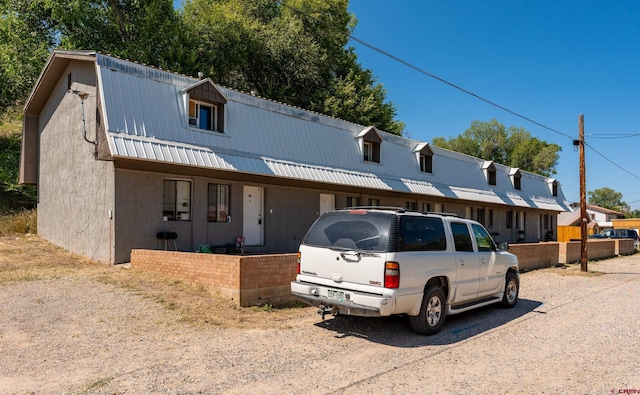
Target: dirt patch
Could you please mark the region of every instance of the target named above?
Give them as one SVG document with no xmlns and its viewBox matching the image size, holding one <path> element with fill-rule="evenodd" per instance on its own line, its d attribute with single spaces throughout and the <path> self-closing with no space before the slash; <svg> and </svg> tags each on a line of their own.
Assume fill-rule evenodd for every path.
<svg viewBox="0 0 640 395">
<path fill-rule="evenodd" d="M 284 307 L 277 307 L 266 305 L 248 308 L 241 308 L 229 301 L 210 294 L 204 287 L 166 278 L 153 273 L 133 272 L 120 265 L 108 266 L 68 252 L 33 235 L 0 238 L 0 285 L 25 281 L 60 279 L 64 277 L 75 278 L 84 278 L 100 284 L 110 284 L 157 303 L 180 317 L 180 321 L 193 325 L 213 325 L 223 328 L 273 328 L 288 325 L 287 321 L 296 317 L 307 316 L 310 308 L 299 305 Z"/>
<path fill-rule="evenodd" d="M 597 268 L 597 265 L 591 262 L 589 262 L 587 266 L 587 271 L 585 272 L 581 271 L 581 267 L 580 264 L 567 264 L 556 266 L 551 268 L 541 269 L 544 271 L 557 274 L 563 276 L 578 276 L 591 277 L 604 275 L 605 273 L 597 270 L 593 270 L 594 267 Z"/>
</svg>

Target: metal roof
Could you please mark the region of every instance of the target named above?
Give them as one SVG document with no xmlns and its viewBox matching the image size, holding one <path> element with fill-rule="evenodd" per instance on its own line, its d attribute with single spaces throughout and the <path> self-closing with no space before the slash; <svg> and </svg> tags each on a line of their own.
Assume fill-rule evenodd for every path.
<svg viewBox="0 0 640 395">
<path fill-rule="evenodd" d="M 522 171 L 521 190 L 515 190 L 509 175 L 512 169 L 496 163 L 497 186 L 488 186 L 483 170 L 484 160 L 430 146 L 433 153 L 433 173 L 422 173 L 419 167 L 419 153 L 413 150 L 426 143 L 375 130 L 382 137 L 380 163 L 365 162 L 363 157 L 360 137 L 370 128 L 215 85 L 228 101 L 225 106 L 225 131 L 221 133 L 199 130 L 188 125 L 186 88 L 198 84 L 199 80 L 103 55 L 96 54 L 96 66 L 109 147 L 113 156 L 280 177 L 383 190 L 389 190 L 481 202 L 563 211 L 569 208 L 559 187 L 557 197 L 551 196 L 549 178 Z"/>
</svg>

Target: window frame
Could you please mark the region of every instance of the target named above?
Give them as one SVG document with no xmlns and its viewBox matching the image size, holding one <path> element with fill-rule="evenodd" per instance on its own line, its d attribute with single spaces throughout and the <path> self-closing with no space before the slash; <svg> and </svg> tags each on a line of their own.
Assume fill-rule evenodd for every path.
<svg viewBox="0 0 640 395">
<path fill-rule="evenodd" d="M 214 132 L 218 132 L 218 109 L 217 104 L 205 102 L 198 100 L 189 98 L 187 108 L 187 120 L 188 126 L 195 129 L 209 131 Z M 210 128 L 205 128 L 201 127 L 200 123 L 201 123 L 200 111 L 202 106 L 211 108 L 211 114 L 212 116 L 210 122 L 211 123 Z M 193 102 L 195 116 L 192 116 L 191 109 L 192 111 L 192 104 Z M 196 124 L 191 124 L 192 120 L 194 120 Z"/>
<path fill-rule="evenodd" d="M 377 130 L 374 126 L 370 126 L 361 131 L 356 137 L 359 142 L 359 147 L 361 150 L 362 157 L 363 162 L 381 164 L 381 144 L 383 140 Z"/>
<path fill-rule="evenodd" d="M 347 196 L 346 199 L 346 207 L 357 207 L 361 206 L 361 198 L 359 197 L 351 196 Z"/>
<path fill-rule="evenodd" d="M 167 179 L 163 179 L 163 221 L 165 217 L 167 221 L 191 221 L 192 215 L 192 207 L 193 185 L 191 180 L 165 178 Z M 178 197 L 180 190 L 179 185 L 184 185 L 180 183 L 187 183 L 188 198 L 186 199 Z M 167 201 L 168 196 L 165 194 L 168 192 L 167 185 L 168 181 L 170 183 L 174 183 L 173 190 L 173 202 Z M 178 206 L 182 201 L 182 207 L 187 207 L 187 211 L 179 211 Z M 172 210 L 168 209 L 168 205 L 173 205 Z M 187 214 L 185 219 L 183 214 Z"/>
<path fill-rule="evenodd" d="M 522 188 L 521 181 L 522 178 L 520 173 L 516 173 L 514 176 L 514 189 L 519 190 L 523 189 Z"/>
<path fill-rule="evenodd" d="M 446 251 L 447 247 L 446 233 L 442 219 L 434 217 L 418 216 L 401 216 L 398 226 L 398 252 L 411 251 Z"/>
<path fill-rule="evenodd" d="M 487 168 L 488 183 L 489 185 L 496 186 L 497 184 L 497 172 L 495 168 L 489 168 L 488 170 Z"/>
<path fill-rule="evenodd" d="M 476 208 L 476 218 L 475 220 L 484 226 L 486 223 L 486 209 L 483 207 L 480 207 Z"/>
<path fill-rule="evenodd" d="M 433 172 L 433 155 L 420 154 L 419 157 L 420 172 L 427 173 L 432 174 Z"/>
<path fill-rule="evenodd" d="M 373 143 L 371 142 L 363 141 L 363 160 L 366 162 L 374 162 L 373 155 Z"/>
<path fill-rule="evenodd" d="M 486 252 L 495 251 L 496 247 L 495 243 L 492 238 L 487 231 L 483 227 L 476 224 L 471 224 L 472 228 L 473 235 L 475 239 L 478 252 Z M 481 245 L 483 241 L 487 243 L 488 247 L 483 244 Z"/>
<path fill-rule="evenodd" d="M 450 223 L 452 233 L 454 240 L 454 248 L 456 252 L 475 252 L 473 245 L 472 238 L 468 225 L 464 222 L 459 222 L 455 221 Z M 460 232 L 464 228 L 467 232 Z M 461 240 L 463 236 L 465 239 Z M 464 245 L 460 244 L 464 242 Z"/>
<path fill-rule="evenodd" d="M 230 184 L 225 184 L 211 183 L 211 182 L 207 184 L 207 222 L 211 223 L 216 222 L 229 222 L 231 213 L 230 210 L 231 186 Z M 225 197 L 225 202 L 223 205 L 220 201 L 221 193 L 223 193 Z M 212 203 L 215 205 L 215 215 L 211 217 L 212 209 L 211 211 Z M 212 196 L 212 187 L 215 187 L 215 191 L 214 196 Z M 224 206 L 225 210 L 221 210 Z"/>
</svg>

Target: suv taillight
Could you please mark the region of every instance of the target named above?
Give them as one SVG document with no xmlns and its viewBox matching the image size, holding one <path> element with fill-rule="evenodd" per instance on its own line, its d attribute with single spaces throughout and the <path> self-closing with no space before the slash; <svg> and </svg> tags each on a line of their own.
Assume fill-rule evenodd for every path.
<svg viewBox="0 0 640 395">
<path fill-rule="evenodd" d="M 297 274 L 300 274 L 301 272 L 300 264 L 301 258 L 300 260 L 301 256 L 301 254 L 299 251 L 297 254 Z"/>
<path fill-rule="evenodd" d="M 384 288 L 399 288 L 400 274 L 399 264 L 396 262 L 392 262 L 390 261 L 385 263 L 384 284 Z"/>
</svg>

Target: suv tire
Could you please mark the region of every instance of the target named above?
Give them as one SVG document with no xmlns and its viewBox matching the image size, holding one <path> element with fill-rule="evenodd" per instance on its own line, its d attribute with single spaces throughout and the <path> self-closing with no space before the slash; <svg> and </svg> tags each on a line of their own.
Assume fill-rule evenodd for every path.
<svg viewBox="0 0 640 395">
<path fill-rule="evenodd" d="M 506 308 L 513 308 L 516 304 L 518 299 L 519 289 L 519 282 L 517 276 L 511 272 L 507 272 L 506 278 L 504 294 L 502 302 L 502 306 Z"/>
<path fill-rule="evenodd" d="M 444 293 L 440 287 L 432 285 L 428 286 L 423 296 L 419 314 L 416 316 L 409 316 L 410 326 L 415 332 L 426 335 L 434 335 L 440 330 L 445 320 L 445 310 L 446 306 Z"/>
</svg>

